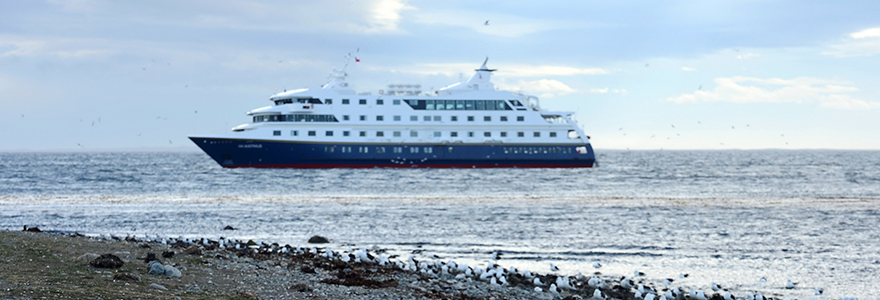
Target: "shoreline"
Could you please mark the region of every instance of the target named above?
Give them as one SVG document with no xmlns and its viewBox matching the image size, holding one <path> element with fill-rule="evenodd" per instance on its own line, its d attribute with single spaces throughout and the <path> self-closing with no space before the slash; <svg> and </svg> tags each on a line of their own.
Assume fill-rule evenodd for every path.
<svg viewBox="0 0 880 300">
<path fill-rule="evenodd" d="M 418 261 L 410 257 L 387 257 L 382 249 L 353 249 L 349 251 L 328 251 L 318 243 L 303 248 L 245 241 L 200 239 L 190 240 L 135 238 L 105 238 L 63 233 L 12 231 L 0 230 L 0 253 L 4 254 L 0 264 L 0 299 L 71 299 L 94 298 L 155 299 L 462 299 L 648 299 L 648 293 L 656 300 L 699 300 L 703 296 L 694 296 L 681 287 L 666 289 L 660 281 L 636 276 L 630 286 L 625 282 L 630 280 L 596 273 L 584 276 L 562 276 L 532 273 L 514 268 L 469 266 L 439 259 Z M 94 268 L 82 257 L 109 254 L 117 255 L 124 263 L 119 269 Z M 163 264 L 181 270 L 182 276 L 178 278 L 150 274 L 146 258 L 151 254 Z M 724 300 L 724 289 L 717 292 L 705 291 L 705 299 Z M 782 299 L 783 295 L 764 295 L 765 299 Z M 544 284 L 535 286 L 535 277 Z"/>
</svg>

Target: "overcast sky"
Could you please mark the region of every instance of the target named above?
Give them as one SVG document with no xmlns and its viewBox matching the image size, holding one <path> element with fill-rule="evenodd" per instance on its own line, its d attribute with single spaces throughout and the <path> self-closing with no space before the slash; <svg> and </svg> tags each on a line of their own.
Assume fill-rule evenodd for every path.
<svg viewBox="0 0 880 300">
<path fill-rule="evenodd" d="M 356 51 L 361 61 L 348 66 L 349 82 L 357 91 L 374 92 L 392 83 L 419 83 L 426 89 L 439 88 L 466 78 L 488 57 L 496 87 L 540 96 L 543 109 L 572 110 L 597 149 L 880 149 L 880 2 L 874 1 L 437 1 L 200 1 L 4 0 L 0 2 L 0 127 L 0 151 L 55 151 L 155 149 L 198 149 L 185 137 L 190 134 L 219 133 L 250 120 L 244 112 L 271 104 L 267 97 L 278 90 L 321 86 L 333 68 L 341 68 L 345 54 Z"/>
</svg>

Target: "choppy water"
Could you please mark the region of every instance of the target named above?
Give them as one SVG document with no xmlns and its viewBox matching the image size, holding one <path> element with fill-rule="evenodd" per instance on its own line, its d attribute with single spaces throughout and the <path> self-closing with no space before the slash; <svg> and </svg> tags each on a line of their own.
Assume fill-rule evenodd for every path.
<svg viewBox="0 0 880 300">
<path fill-rule="evenodd" d="M 222 169 L 201 153 L 0 154 L 0 228 L 15 230 L 26 224 L 52 230 L 97 234 L 178 235 L 196 237 L 233 237 L 302 245 L 311 234 L 327 235 L 338 249 L 375 245 L 408 255 L 414 250 L 472 263 L 489 263 L 493 250 L 504 253 L 498 264 L 549 273 L 548 262 L 554 262 L 567 274 L 596 272 L 589 264 L 598 260 L 605 266 L 598 270 L 607 275 L 631 275 L 637 268 L 655 282 L 684 272 L 692 275 L 674 284 L 707 289 L 711 281 L 732 287 L 736 296 L 755 289 L 765 294 L 810 300 L 814 287 L 822 287 L 829 299 L 850 295 L 869 300 L 880 296 L 880 151 L 598 151 L 599 169 L 434 169 L 304 170 Z M 796 290 L 782 289 L 787 279 L 800 283 Z M 236 231 L 219 230 L 228 224 L 241 229 Z"/>
</svg>

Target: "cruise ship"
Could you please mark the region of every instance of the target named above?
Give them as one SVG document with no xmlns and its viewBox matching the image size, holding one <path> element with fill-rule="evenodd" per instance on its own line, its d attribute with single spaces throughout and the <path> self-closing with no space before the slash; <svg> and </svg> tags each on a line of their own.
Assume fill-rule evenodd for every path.
<svg viewBox="0 0 880 300">
<path fill-rule="evenodd" d="M 389 85 L 387 90 L 364 93 L 356 93 L 346 81 L 345 68 L 331 73 L 330 80 L 319 89 L 298 89 L 274 94 L 268 99 L 274 104 L 247 112 L 252 122 L 236 126 L 227 134 L 191 135 L 190 139 L 222 167 L 231 168 L 571 168 L 592 167 L 596 162 L 590 139 L 573 120 L 573 112 L 542 110 L 537 97 L 514 92 L 496 90 L 490 80 L 494 69 L 487 69 L 488 57 L 470 78 L 435 91 L 422 92 L 419 85 Z"/>
</svg>

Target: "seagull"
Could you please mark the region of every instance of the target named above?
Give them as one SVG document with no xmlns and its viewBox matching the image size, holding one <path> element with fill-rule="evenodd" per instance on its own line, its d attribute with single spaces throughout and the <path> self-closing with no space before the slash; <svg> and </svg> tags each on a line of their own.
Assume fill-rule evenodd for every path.
<svg viewBox="0 0 880 300">
<path fill-rule="evenodd" d="M 717 292 L 718 291 L 722 289 L 720 285 L 719 285 L 714 282 L 711 283 L 711 288 L 712 290 Z"/>
<path fill-rule="evenodd" d="M 172 144 L 172 142 L 173 141 L 169 140 L 169 144 Z"/>
<path fill-rule="evenodd" d="M 556 266 L 551 262 L 550 264 L 549 262 L 550 266 L 550 270 L 554 272 L 559 271 L 559 268 Z"/>
<path fill-rule="evenodd" d="M 604 299 L 603 295 L 602 294 L 600 289 L 595 289 L 593 293 L 593 298 L 600 299 Z"/>
<path fill-rule="evenodd" d="M 500 251 L 495 251 L 493 254 L 493 259 L 496 260 L 500 260 L 502 255 L 502 252 Z"/>
<path fill-rule="evenodd" d="M 632 280 L 626 277 L 625 277 L 621 280 L 620 284 L 622 288 L 628 289 L 633 288 L 634 284 Z"/>
<path fill-rule="evenodd" d="M 822 295 L 824 293 L 824 289 L 822 288 L 816 288 L 814 292 L 815 292 L 815 295 Z"/>
<path fill-rule="evenodd" d="M 733 129 L 735 129 L 735 127 L 733 126 L 730 127 Z"/>
<path fill-rule="evenodd" d="M 791 280 L 787 280 L 787 282 L 785 288 L 788 289 L 794 289 L 797 283 L 793 283 Z"/>
<path fill-rule="evenodd" d="M 759 282 L 765 282 L 768 280 L 764 277 L 761 277 L 759 280 Z"/>
<path fill-rule="evenodd" d="M 686 278 L 690 275 L 687 273 L 680 273 L 679 278 Z"/>
<path fill-rule="evenodd" d="M 649 65 L 650 64 L 646 63 L 645 67 L 648 67 Z"/>
<path fill-rule="evenodd" d="M 489 20 L 486 20 L 484 24 L 484 26 L 488 26 L 489 24 Z"/>
<path fill-rule="evenodd" d="M 729 291 L 726 291 L 724 295 L 723 294 L 723 299 L 726 300 L 734 300 L 736 299 L 735 296 L 731 295 Z"/>
<path fill-rule="evenodd" d="M 675 128 L 674 124 L 671 124 L 671 127 L 674 128 Z"/>
<path fill-rule="evenodd" d="M 602 264 L 598 262 L 595 262 L 591 265 L 595 268 L 601 268 L 602 266 Z"/>
<path fill-rule="evenodd" d="M 534 277 L 533 284 L 538 286 L 542 286 L 545 284 L 540 280 L 541 279 L 536 277 L 535 279 Z"/>
<path fill-rule="evenodd" d="M 665 287 L 668 288 L 670 284 L 671 285 L 674 280 L 670 278 L 665 278 L 663 282 Z"/>
<path fill-rule="evenodd" d="M 543 292 L 543 289 L 539 287 L 536 287 L 533 289 L 537 292 Z"/>
<path fill-rule="evenodd" d="M 76 144 L 80 147 L 84 147 L 83 148 L 85 147 L 83 146 L 79 143 Z"/>
<path fill-rule="evenodd" d="M 641 272 L 637 270 L 635 270 L 634 273 L 634 277 L 643 276 L 647 275 L 643 272 Z"/>
<path fill-rule="evenodd" d="M 698 90 L 701 90 L 702 86 L 701 84 L 698 88 Z"/>
</svg>

